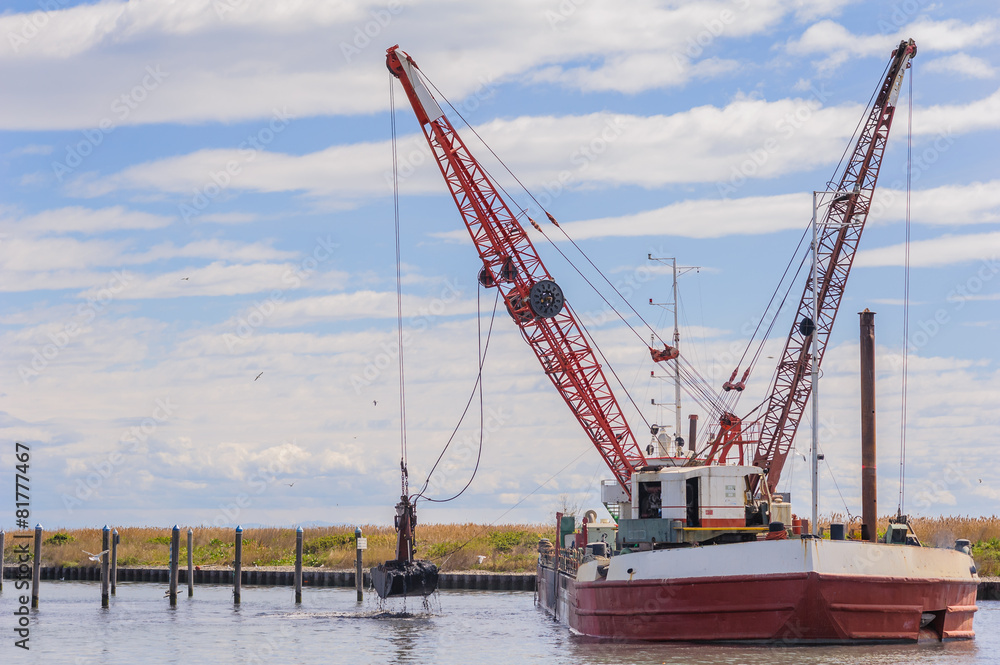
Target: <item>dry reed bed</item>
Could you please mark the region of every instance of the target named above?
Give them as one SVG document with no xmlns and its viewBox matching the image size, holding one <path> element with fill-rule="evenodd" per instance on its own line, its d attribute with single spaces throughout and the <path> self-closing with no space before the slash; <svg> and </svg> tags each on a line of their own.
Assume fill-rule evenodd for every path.
<svg viewBox="0 0 1000 665">
<path fill-rule="evenodd" d="M 541 524 L 514 524 L 489 526 L 466 524 L 421 524 L 417 530 L 417 557 L 433 559 L 444 571 L 477 570 L 496 572 L 534 571 L 537 541 L 542 537 L 554 540 L 554 526 Z M 911 523 L 925 545 L 949 547 L 960 537 L 973 542 L 973 554 L 981 576 L 1000 576 L 1000 517 L 914 517 Z M 304 563 L 308 566 L 335 569 L 354 568 L 354 527 L 323 527 L 304 529 Z M 97 553 L 101 550 L 102 534 L 100 529 L 62 529 L 43 533 L 42 566 L 84 566 L 97 564 L 89 560 L 85 551 Z M 157 527 L 121 527 L 118 559 L 121 566 L 167 566 L 169 561 L 170 529 Z M 243 534 L 243 566 L 281 566 L 294 564 L 295 530 L 290 528 L 247 528 Z M 219 527 L 194 527 L 193 558 L 196 566 L 230 566 L 234 556 L 234 529 Z M 395 531 L 388 526 L 364 525 L 362 529 L 368 543 L 365 565 L 395 558 Z M 4 558 L 8 564 L 14 561 L 12 533 L 7 535 Z M 181 529 L 181 563 L 187 559 L 186 539 L 187 526 Z M 820 521 L 824 525 L 844 519 L 835 514 Z M 879 532 L 883 533 L 888 523 L 888 516 L 879 520 Z"/>
<path fill-rule="evenodd" d="M 486 526 L 468 523 L 440 525 L 432 524 L 420 525 L 417 530 L 417 557 L 433 559 L 444 570 L 475 570 L 506 572 L 534 570 L 538 539 L 554 537 L 554 528 L 544 525 L 506 525 Z M 304 562 L 306 566 L 339 569 L 353 568 L 355 559 L 354 527 L 304 528 Z M 58 529 L 43 532 L 42 566 L 89 566 L 98 564 L 89 560 L 87 552 L 96 553 L 102 549 L 102 529 Z M 243 566 L 275 566 L 294 565 L 296 534 L 293 528 L 266 527 L 243 529 Z M 119 527 L 118 563 L 122 566 L 165 566 L 169 564 L 170 528 L 152 527 Z M 199 566 L 231 566 L 234 558 L 234 529 L 217 527 L 193 527 L 193 563 Z M 395 558 L 396 533 L 391 526 L 363 525 L 361 529 L 369 547 L 364 556 L 366 564 Z M 180 529 L 180 562 L 187 561 L 187 526 Z M 8 533 L 3 560 L 13 562 L 13 534 Z M 23 535 L 31 532 L 13 532 Z"/>
</svg>

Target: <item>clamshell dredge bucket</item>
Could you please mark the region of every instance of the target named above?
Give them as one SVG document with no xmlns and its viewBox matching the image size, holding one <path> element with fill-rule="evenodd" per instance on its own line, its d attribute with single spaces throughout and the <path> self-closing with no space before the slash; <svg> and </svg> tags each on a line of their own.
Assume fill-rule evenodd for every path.
<svg viewBox="0 0 1000 665">
<path fill-rule="evenodd" d="M 373 587 L 381 599 L 399 596 L 428 596 L 436 590 L 438 578 L 438 567 L 429 561 L 413 559 L 413 541 L 416 522 L 415 507 L 410 502 L 408 497 L 404 495 L 396 507 L 395 525 L 397 532 L 397 557 L 371 569 L 371 578 Z"/>
<path fill-rule="evenodd" d="M 438 576 L 437 566 L 427 560 L 416 560 L 414 561 L 387 561 L 371 570 L 371 578 L 373 587 L 381 599 L 398 596 L 426 596 L 436 591 Z"/>
</svg>

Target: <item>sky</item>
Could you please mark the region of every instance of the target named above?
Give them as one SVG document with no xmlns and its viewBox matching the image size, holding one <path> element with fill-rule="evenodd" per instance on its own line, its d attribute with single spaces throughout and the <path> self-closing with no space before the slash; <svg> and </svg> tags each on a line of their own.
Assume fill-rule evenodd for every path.
<svg viewBox="0 0 1000 665">
<path fill-rule="evenodd" d="M 0 13 L 0 337 L 0 417 L 4 496 L 14 493 L 16 441 L 30 449 L 30 523 L 52 528 L 103 525 L 390 524 L 400 492 L 401 423 L 390 87 L 395 86 L 406 445 L 411 488 L 419 487 L 455 430 L 426 494 L 443 499 L 473 482 L 454 502 L 418 504 L 420 522 L 543 522 L 562 506 L 600 511 L 599 482 L 611 476 L 501 306 L 493 317 L 494 293 L 477 285 L 478 258 L 400 88 L 385 69 L 385 50 L 397 43 L 417 61 L 470 150 L 509 192 L 512 206 L 538 218 L 544 205 L 579 246 L 530 232 L 543 260 L 620 380 L 612 385 L 641 446 L 649 442 L 646 422 L 673 425 L 673 385 L 647 354 L 648 324 L 666 339 L 672 333 L 671 278 L 662 257 L 692 268 L 679 278 L 680 350 L 717 391 L 736 366 L 810 219 L 812 191 L 826 189 L 897 43 L 912 36 L 919 49 L 903 87 L 873 206 L 826 357 L 820 387 L 821 513 L 860 514 L 858 312 L 869 307 L 876 315 L 880 513 L 996 515 L 1000 476 L 995 460 L 1000 398 L 1000 167 L 1000 18 L 995 2 L 736 0 L 613 3 L 583 0 L 523 2 L 179 0 L 104 1 L 17 0 Z M 738 408 L 748 411 L 764 397 L 803 282 L 796 281 Z M 791 492 L 794 512 L 809 513 L 807 455 L 812 426 L 807 413 L 778 489 Z M 909 327 L 904 340 L 907 132 L 911 138 Z M 903 348 L 907 359 L 904 485 L 900 501 Z M 699 414 L 706 435 L 709 414 L 685 395 L 682 415 Z M 482 405 L 473 393 L 486 331 Z M 0 527 L 14 528 L 14 506 L 7 504 Z"/>
</svg>

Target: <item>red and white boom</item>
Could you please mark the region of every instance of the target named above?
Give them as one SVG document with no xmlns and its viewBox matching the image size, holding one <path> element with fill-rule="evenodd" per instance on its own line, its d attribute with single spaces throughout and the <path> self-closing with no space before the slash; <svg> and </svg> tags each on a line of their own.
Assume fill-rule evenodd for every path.
<svg viewBox="0 0 1000 665">
<path fill-rule="evenodd" d="M 484 286 L 498 288 L 512 317 L 546 373 L 608 465 L 625 492 L 630 495 L 630 478 L 635 468 L 645 464 L 645 459 L 610 388 L 604 373 L 560 289 L 549 274 L 520 223 L 487 175 L 470 152 L 419 75 L 416 63 L 396 46 L 387 49 L 387 68 L 401 82 L 443 176 L 483 263 L 479 278 Z"/>
<path fill-rule="evenodd" d="M 915 41 L 904 41 L 893 51 L 887 73 L 837 188 L 838 195 L 833 199 L 819 228 L 816 261 L 816 282 L 809 276 L 781 357 L 766 409 L 761 419 L 761 437 L 752 463 L 763 469 L 771 492 L 776 490 L 782 469 L 812 390 L 811 363 L 821 364 L 868 215 L 904 74 L 916 52 Z M 816 290 L 818 320 L 813 322 L 813 295 Z"/>
</svg>

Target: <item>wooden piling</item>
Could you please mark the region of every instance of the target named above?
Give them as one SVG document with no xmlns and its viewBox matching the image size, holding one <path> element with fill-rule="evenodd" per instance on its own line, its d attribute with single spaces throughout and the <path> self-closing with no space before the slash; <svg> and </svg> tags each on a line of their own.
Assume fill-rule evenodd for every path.
<svg viewBox="0 0 1000 665">
<path fill-rule="evenodd" d="M 5 544 L 5 539 L 6 533 L 0 528 L 0 592 L 2 592 L 3 584 L 3 555 Z"/>
<path fill-rule="evenodd" d="M 171 532 L 169 583 L 169 601 L 171 606 L 175 606 L 177 602 L 178 572 L 179 564 L 179 525 L 174 525 Z"/>
<path fill-rule="evenodd" d="M 118 573 L 117 568 L 117 551 L 120 538 L 118 530 L 114 529 L 112 533 L 111 546 L 110 586 L 110 595 L 112 596 L 116 595 L 116 585 Z"/>
<path fill-rule="evenodd" d="M 360 540 L 362 536 L 362 530 L 357 526 L 355 531 L 356 547 L 356 558 L 355 581 L 357 596 L 357 602 L 363 602 L 363 578 L 362 555 L 362 550 L 360 546 Z"/>
<path fill-rule="evenodd" d="M 241 601 L 241 582 L 242 560 L 242 536 L 243 532 L 242 527 L 238 525 L 235 534 L 235 549 L 234 572 L 234 577 L 233 581 L 234 587 L 234 603 L 239 604 Z"/>
<path fill-rule="evenodd" d="M 109 608 L 109 553 L 111 546 L 111 541 L 110 528 L 106 523 L 102 530 L 102 542 L 100 558 L 101 601 L 102 608 Z"/>
<path fill-rule="evenodd" d="M 298 604 L 302 602 L 302 567 L 303 545 L 303 530 L 300 525 L 296 531 L 296 546 L 294 583 L 295 587 L 295 603 Z"/>
<path fill-rule="evenodd" d="M 193 529 L 189 527 L 187 534 L 187 575 L 188 597 L 193 597 L 194 579 L 193 554 Z"/>
<path fill-rule="evenodd" d="M 41 558 L 42 532 L 42 526 L 38 523 L 35 528 L 34 537 L 33 563 L 32 582 L 32 597 L 31 604 L 33 609 L 38 609 L 39 605 L 40 562 Z"/>
</svg>

